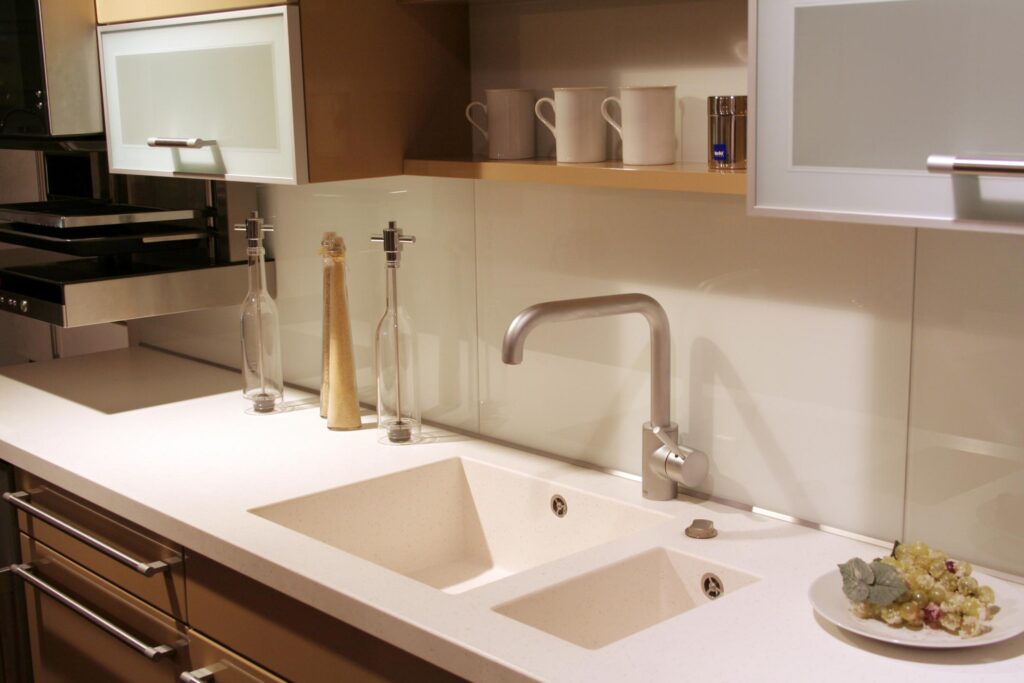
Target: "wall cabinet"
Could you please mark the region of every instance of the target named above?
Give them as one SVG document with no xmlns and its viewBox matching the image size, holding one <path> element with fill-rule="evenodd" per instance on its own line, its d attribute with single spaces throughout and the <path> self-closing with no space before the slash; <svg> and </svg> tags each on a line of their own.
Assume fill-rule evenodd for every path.
<svg viewBox="0 0 1024 683">
<path fill-rule="evenodd" d="M 96 14 L 98 23 L 102 24 L 204 13 L 225 11 L 274 5 L 293 4 L 299 0 L 96 0 Z"/>
<path fill-rule="evenodd" d="M 1019 40 L 1019 28 L 1024 22 L 1024 5 L 1017 0 L 774 0 L 752 1 L 749 25 L 754 65 L 750 73 L 755 115 L 754 174 L 748 201 L 754 214 L 1024 233 L 1024 164 L 1006 163 L 1007 154 L 1024 160 L 1024 128 L 1020 125 L 1024 91 L 1019 86 L 1018 65 L 1024 62 L 1024 42 Z M 957 164 L 953 174 L 951 156 L 975 161 Z"/>
<path fill-rule="evenodd" d="M 111 172 L 118 173 L 174 176 L 291 184 L 401 174 L 405 156 L 455 149 L 468 153 L 470 138 L 460 115 L 469 94 L 467 15 L 465 6 L 406 6 L 382 0 L 305 0 L 301 3 L 106 25 L 99 28 L 102 75 Z M 174 9 L 200 8 L 210 3 L 178 2 Z M 242 5 L 263 4 L 242 1 L 222 4 Z M 108 11 L 104 16 L 126 16 Z"/>
<path fill-rule="evenodd" d="M 295 681 L 456 681 L 460 679 L 434 665 L 204 557 L 187 553 L 180 546 L 24 472 L 16 472 L 17 500 L 31 507 L 18 507 L 22 569 L 31 576 L 23 576 L 32 664 L 36 683 L 68 683 L 85 680 L 170 683 L 186 672 L 200 682 L 212 675 L 216 683 L 280 683 L 282 676 Z M 154 657 L 138 650 L 53 594 L 55 589 L 86 610 L 107 620 L 138 643 L 161 650 Z M 75 533 L 137 559 L 166 565 L 148 576 L 117 561 Z M 56 528 L 68 523 L 76 532 Z"/>
</svg>

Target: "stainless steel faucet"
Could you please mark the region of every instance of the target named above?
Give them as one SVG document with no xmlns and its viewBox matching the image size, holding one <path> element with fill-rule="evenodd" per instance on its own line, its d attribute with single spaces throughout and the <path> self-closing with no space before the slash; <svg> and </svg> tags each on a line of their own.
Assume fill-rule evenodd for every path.
<svg viewBox="0 0 1024 683">
<path fill-rule="evenodd" d="M 706 453 L 677 444 L 678 426 L 670 420 L 670 387 L 671 375 L 669 322 L 665 311 L 655 299 L 643 294 L 635 293 L 545 302 L 533 305 L 520 312 L 509 325 L 503 340 L 502 361 L 513 366 L 522 363 L 525 339 L 533 329 L 545 322 L 558 322 L 631 313 L 642 314 L 649 323 L 651 340 L 651 404 L 650 422 L 643 424 L 642 457 L 642 479 L 643 497 L 654 500 L 668 500 L 676 498 L 676 482 L 692 488 L 697 486 L 705 479 L 709 465 Z"/>
</svg>

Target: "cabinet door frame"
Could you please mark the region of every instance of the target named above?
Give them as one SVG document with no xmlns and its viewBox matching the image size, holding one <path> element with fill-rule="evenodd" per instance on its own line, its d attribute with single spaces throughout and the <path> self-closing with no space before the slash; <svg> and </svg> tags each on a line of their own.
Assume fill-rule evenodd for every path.
<svg viewBox="0 0 1024 683">
<path fill-rule="evenodd" d="M 780 96 L 777 91 L 770 96 L 758 97 L 759 68 L 793 74 L 793 54 L 765 65 L 760 58 L 759 35 L 760 21 L 768 17 L 786 29 L 790 45 L 795 46 L 792 36 L 794 18 L 780 20 L 780 15 L 794 13 L 796 7 L 865 2 L 869 0 L 748 0 L 748 90 L 750 106 L 749 125 L 747 209 L 750 216 L 859 223 L 1017 234 L 1024 234 L 1024 209 L 1019 224 L 999 221 L 956 217 L 953 204 L 954 186 L 978 182 L 976 178 L 929 174 L 924 168 L 924 158 L 921 172 L 867 169 L 838 169 L 818 167 L 797 167 L 785 153 L 793 148 L 792 76 L 788 77 L 790 87 Z M 863 196 L 888 197 L 877 209 L 865 210 L 818 207 L 808 207 L 766 199 L 772 192 L 765 187 L 773 174 L 786 174 L 814 184 L 816 190 L 848 181 L 861 181 L 856 192 Z M 932 191 L 949 205 L 943 215 L 909 212 L 900 204 L 908 192 L 926 193 Z M 781 137 L 781 142 L 773 143 L 776 153 L 760 155 L 759 119 L 767 119 L 768 113 L 775 114 L 779 125 L 772 133 Z M 1024 178 L 987 178 L 983 181 L 1004 194 L 1024 195 Z M 782 112 L 775 112 L 778 97 L 789 99 L 788 107 Z M 967 151 L 935 149 L 934 153 L 952 153 Z"/>
<path fill-rule="evenodd" d="M 103 90 L 104 120 L 108 138 L 110 172 L 134 175 L 181 177 L 276 184 L 303 184 L 308 182 L 308 168 L 305 105 L 299 7 L 294 4 L 194 15 L 98 26 L 101 82 Z M 290 142 L 293 152 L 294 168 L 289 176 L 249 173 L 196 173 L 148 168 L 143 161 L 137 167 L 117 165 L 112 137 L 121 131 L 119 113 L 116 119 L 117 126 L 112 126 L 112 105 L 121 92 L 117 88 L 111 93 L 112 84 L 108 82 L 103 36 L 130 31 L 171 28 L 272 16 L 280 16 L 284 24 L 284 32 L 287 42 L 287 63 L 289 94 L 286 106 L 280 106 L 279 113 L 289 113 L 292 126 L 280 124 L 281 139 Z M 171 155 L 174 149 L 158 148 L 158 152 Z M 219 153 L 219 149 L 214 145 L 213 150 Z"/>
</svg>

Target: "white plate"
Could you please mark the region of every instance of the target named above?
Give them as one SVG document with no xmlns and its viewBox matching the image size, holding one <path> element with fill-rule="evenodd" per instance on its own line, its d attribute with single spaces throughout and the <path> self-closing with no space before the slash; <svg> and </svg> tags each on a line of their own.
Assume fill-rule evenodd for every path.
<svg viewBox="0 0 1024 683">
<path fill-rule="evenodd" d="M 987 624 L 992 629 L 984 634 L 970 638 L 962 638 L 940 629 L 924 628 L 918 629 L 894 628 L 877 619 L 862 619 L 850 613 L 850 603 L 842 591 L 842 577 L 837 569 L 828 572 L 813 582 L 809 591 L 809 598 L 816 611 L 826 620 L 842 628 L 869 638 L 900 645 L 923 648 L 961 648 L 981 646 L 1002 641 L 1024 633 L 1024 586 L 1007 582 L 978 572 L 973 572 L 980 584 L 992 587 L 996 594 L 996 603 L 1001 609 Z"/>
</svg>

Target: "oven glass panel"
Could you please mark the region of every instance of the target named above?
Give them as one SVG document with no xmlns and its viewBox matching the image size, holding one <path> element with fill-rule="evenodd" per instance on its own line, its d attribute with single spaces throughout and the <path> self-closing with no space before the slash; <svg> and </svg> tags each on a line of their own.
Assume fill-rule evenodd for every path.
<svg viewBox="0 0 1024 683">
<path fill-rule="evenodd" d="M 0 136 L 22 136 L 43 135 L 48 133 L 48 126 L 44 113 L 45 91 L 38 23 L 38 12 L 35 0 L 0 0 Z"/>
</svg>

